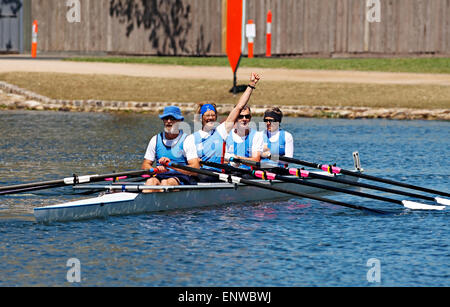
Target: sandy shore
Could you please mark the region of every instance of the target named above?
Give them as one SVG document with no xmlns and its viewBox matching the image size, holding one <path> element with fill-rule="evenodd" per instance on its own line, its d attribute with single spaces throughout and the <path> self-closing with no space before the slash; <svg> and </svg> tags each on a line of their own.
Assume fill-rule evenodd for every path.
<svg viewBox="0 0 450 307">
<path fill-rule="evenodd" d="M 102 63 L 80 62 L 74 62 L 58 60 L 47 60 L 11 59 L 7 57 L 0 57 L 0 73 L 20 71 L 21 72 L 50 72 L 59 73 L 120 75 L 141 77 L 192 79 L 232 80 L 232 71 L 229 67 L 183 66 L 140 64 Z M 238 80 L 246 80 L 253 70 L 262 74 L 264 80 L 271 81 L 317 82 L 356 83 L 383 84 L 403 84 L 407 85 L 424 84 L 429 84 L 450 86 L 450 74 L 428 74 L 369 72 L 344 71 L 310 70 L 238 68 Z"/>
<path fill-rule="evenodd" d="M 0 73 L 15 72 L 45 72 L 77 74 L 100 74 L 142 77 L 189 79 L 232 80 L 232 74 L 231 69 L 226 67 L 198 67 L 144 64 L 123 64 L 107 63 L 73 62 L 51 59 L 45 59 L 33 60 L 19 57 L 13 58 L 7 57 L 0 57 Z M 240 68 L 238 72 L 238 80 L 246 80 L 253 70 L 263 75 L 264 80 L 273 81 L 349 83 L 382 84 L 396 84 L 409 85 L 428 84 L 450 86 L 450 74 L 425 74 L 369 72 L 341 71 L 270 69 Z M 192 111 L 196 105 L 188 103 L 170 103 L 119 101 L 102 101 L 98 100 L 80 101 L 67 101 L 51 99 L 4 82 L 0 82 L 0 107 L 7 109 L 19 109 L 104 112 L 106 111 L 159 112 L 167 105 L 179 104 L 186 112 Z M 281 106 L 286 115 L 308 117 L 355 118 L 423 119 L 438 120 L 450 120 L 450 109 L 432 109 L 384 108 L 309 106 L 294 106 Z M 262 113 L 269 106 L 255 106 L 256 114 Z M 218 106 L 221 112 L 228 112 L 229 105 Z"/>
</svg>

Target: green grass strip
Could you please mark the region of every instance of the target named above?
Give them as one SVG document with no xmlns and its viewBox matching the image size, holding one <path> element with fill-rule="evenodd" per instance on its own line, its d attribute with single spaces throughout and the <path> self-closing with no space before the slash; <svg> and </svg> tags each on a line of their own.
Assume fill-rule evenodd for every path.
<svg viewBox="0 0 450 307">
<path fill-rule="evenodd" d="M 450 58 L 368 58 L 346 59 L 314 58 L 257 58 L 249 59 L 245 57 L 241 59 L 240 67 L 274 68 L 297 69 L 326 70 L 372 71 L 387 72 L 427 73 L 450 74 Z M 227 57 L 172 57 L 162 56 L 160 57 L 75 57 L 65 59 L 68 61 L 93 62 L 124 63 L 147 64 L 176 65 L 189 66 L 229 66 Z"/>
</svg>

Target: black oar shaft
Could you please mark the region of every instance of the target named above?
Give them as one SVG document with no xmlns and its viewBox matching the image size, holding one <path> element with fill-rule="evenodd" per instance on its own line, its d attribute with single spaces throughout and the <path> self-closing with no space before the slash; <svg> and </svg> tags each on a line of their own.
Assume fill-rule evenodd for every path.
<svg viewBox="0 0 450 307">
<path fill-rule="evenodd" d="M 384 183 L 398 186 L 410 189 L 418 190 L 427 193 L 450 197 L 450 193 L 448 193 L 427 188 L 396 181 L 388 179 L 373 176 L 354 172 L 344 169 L 340 169 L 340 173 L 347 175 L 369 180 L 380 182 Z M 290 158 L 283 156 L 274 157 L 274 160 L 278 160 L 290 163 L 297 164 L 319 169 L 323 168 L 321 164 L 313 163 L 297 159 Z"/>
<path fill-rule="evenodd" d="M 4 195 L 15 194 L 19 193 L 35 191 L 44 189 L 57 188 L 62 186 L 59 184 L 47 184 L 49 185 L 44 185 L 31 187 L 16 189 L 15 189 L 0 191 L 0 195 Z"/>
<path fill-rule="evenodd" d="M 274 156 L 271 158 L 275 161 L 278 160 L 290 163 L 298 164 L 303 165 L 308 167 L 321 169 L 321 164 L 314 163 L 292 158 L 287 157 L 283 156 Z"/>
<path fill-rule="evenodd" d="M 404 191 L 396 190 L 388 188 L 381 187 L 368 184 L 339 178 L 334 177 L 330 177 L 313 173 L 309 173 L 309 177 L 314 178 L 320 179 L 328 181 L 337 182 L 356 186 L 379 191 L 406 196 L 423 199 L 426 200 L 433 201 L 436 200 L 432 197 Z"/>
<path fill-rule="evenodd" d="M 308 177 L 320 179 L 327 181 L 343 183 L 344 184 L 351 185 L 384 192 L 400 195 L 431 201 L 435 201 L 434 197 L 413 193 L 405 191 L 391 189 L 389 188 L 377 186 L 365 183 L 348 180 L 340 178 L 327 176 L 309 172 Z M 236 162 L 252 166 L 261 169 L 262 167 L 261 163 L 256 162 L 248 160 L 234 159 Z M 273 167 L 275 168 L 270 168 L 271 172 L 281 173 L 283 175 L 287 175 L 289 172 L 289 170 L 284 168 L 278 167 Z"/>
<path fill-rule="evenodd" d="M 253 186 L 282 193 L 284 194 L 293 195 L 298 197 L 311 199 L 319 201 L 333 204 L 354 209 L 371 212 L 379 214 L 385 214 L 386 212 L 380 210 L 368 208 L 362 206 L 354 205 L 321 197 L 313 195 L 303 193 L 295 191 L 288 190 L 274 186 L 261 183 L 230 175 L 221 174 L 208 171 L 201 169 L 192 168 L 187 166 L 170 163 L 168 167 L 183 169 L 190 172 L 201 174 L 214 177 L 221 179 L 225 177 L 222 176 L 227 176 L 229 182 L 240 183 L 251 186 Z"/>
<path fill-rule="evenodd" d="M 337 187 L 329 186 L 300 179 L 288 177 L 276 174 L 274 174 L 275 176 L 274 180 L 278 180 L 291 183 L 313 187 L 320 189 L 343 193 L 377 200 L 398 204 L 402 205 L 402 201 L 398 200 L 376 195 L 370 194 L 365 193 L 357 191 L 349 190 Z M 230 166 L 213 163 L 208 162 L 206 163 L 201 163 L 208 166 L 220 168 L 221 167 L 225 168 L 230 171 L 239 172 L 243 174 L 249 174 L 256 177 L 254 172 L 250 170 L 243 169 L 237 168 Z"/>
<path fill-rule="evenodd" d="M 69 177 L 64 179 L 31 183 L 16 185 L 12 185 L 8 186 L 0 187 L 0 195 L 12 194 L 21 192 L 32 191 L 49 188 L 53 188 L 82 183 L 94 182 L 103 181 L 109 178 L 114 178 L 128 176 L 132 176 L 134 177 L 152 173 L 154 172 L 153 168 L 152 170 L 145 170 L 131 171 L 118 173 L 114 173 L 101 175 L 79 176 L 74 175 L 73 177 Z"/>
<path fill-rule="evenodd" d="M 32 183 L 23 184 L 17 185 L 13 185 L 0 187 L 0 192 L 5 191 L 13 190 L 17 190 L 31 188 L 42 186 L 48 186 L 59 185 L 64 184 L 64 180 L 54 180 L 52 181 L 47 181 Z"/>
<path fill-rule="evenodd" d="M 423 187 L 418 186 L 404 183 L 391 180 L 383 178 L 375 177 L 370 175 L 362 174 L 358 174 L 359 176 L 357 177 L 364 179 L 381 182 L 384 183 L 398 186 L 406 188 L 420 191 L 432 194 L 435 194 L 450 197 L 450 193 L 447 193 L 440 191 Z M 345 170 L 341 170 L 341 173 L 346 175 L 355 176 L 356 176 L 355 173 Z"/>
</svg>

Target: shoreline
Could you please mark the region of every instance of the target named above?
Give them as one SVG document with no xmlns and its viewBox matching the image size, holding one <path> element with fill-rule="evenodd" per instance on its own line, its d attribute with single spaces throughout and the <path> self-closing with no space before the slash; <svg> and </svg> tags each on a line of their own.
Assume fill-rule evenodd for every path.
<svg viewBox="0 0 450 307">
<path fill-rule="evenodd" d="M 14 110 L 19 109 L 43 111 L 84 112 L 122 112 L 145 113 L 156 114 L 162 112 L 165 107 L 171 105 L 179 106 L 186 113 L 194 113 L 196 108 L 196 102 L 144 102 L 122 101 L 86 100 L 64 100 L 52 99 L 24 89 L 6 82 L 0 81 L 0 110 L 5 109 Z M 366 119 L 420 120 L 439 120 L 450 121 L 450 109 L 425 109 L 403 108 L 383 108 L 340 106 L 317 106 L 290 105 L 286 106 L 279 106 L 282 110 L 285 116 L 292 117 L 321 118 Z M 252 112 L 256 115 L 263 115 L 266 109 L 272 106 L 268 105 L 252 105 Z M 218 111 L 221 115 L 230 112 L 233 105 L 229 104 L 218 104 Z"/>
</svg>

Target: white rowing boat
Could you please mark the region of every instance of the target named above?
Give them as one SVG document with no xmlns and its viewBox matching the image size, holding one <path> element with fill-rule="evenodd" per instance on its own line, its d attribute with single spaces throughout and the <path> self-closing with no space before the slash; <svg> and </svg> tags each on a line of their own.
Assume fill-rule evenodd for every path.
<svg viewBox="0 0 450 307">
<path fill-rule="evenodd" d="M 161 189 L 161 187 L 150 187 L 133 183 L 106 186 L 92 185 L 74 187 L 80 189 L 101 189 L 115 191 L 101 196 L 51 206 L 47 206 L 34 209 L 34 214 L 37 221 L 47 223 L 80 220 L 122 215 L 138 214 L 170 210 L 244 203 L 287 200 L 293 196 L 249 185 L 226 183 L 202 183 L 194 186 L 179 186 L 165 187 L 164 192 L 145 194 L 139 191 L 146 189 Z M 272 181 L 254 180 L 258 182 L 308 194 L 331 192 L 312 187 L 278 181 Z M 329 183 L 319 179 L 306 179 L 310 182 L 325 184 L 336 187 L 347 187 L 349 186 L 336 182 Z M 340 178 L 355 182 L 359 178 L 343 175 L 337 175 Z M 324 172 L 316 172 L 323 175 L 334 176 Z"/>
</svg>

